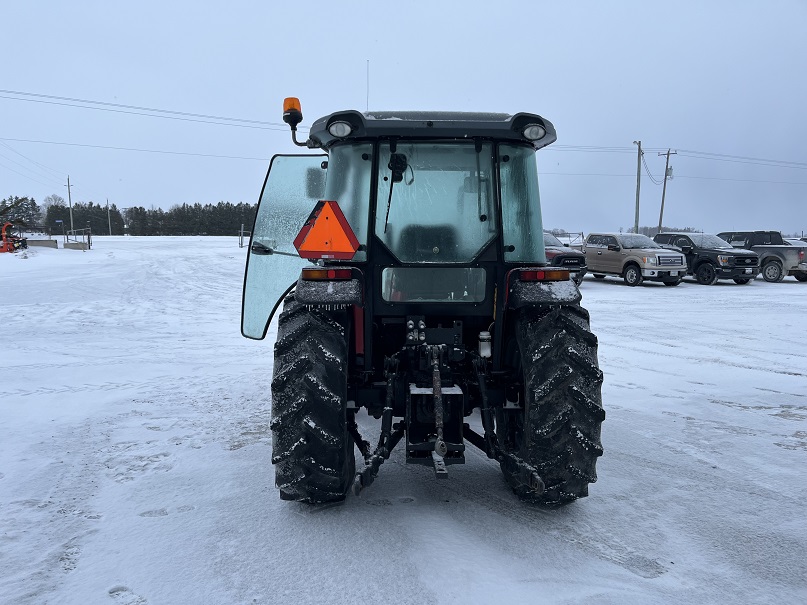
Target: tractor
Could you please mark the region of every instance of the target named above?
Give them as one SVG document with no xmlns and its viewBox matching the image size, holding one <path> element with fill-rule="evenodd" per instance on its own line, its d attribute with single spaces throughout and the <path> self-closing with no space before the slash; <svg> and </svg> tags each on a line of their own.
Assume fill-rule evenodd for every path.
<svg viewBox="0 0 807 605">
<path fill-rule="evenodd" d="M 295 144 L 308 150 L 305 154 L 274 155 L 263 186 L 248 249 L 242 301 L 242 335 L 250 339 L 264 339 L 278 311 L 271 395 L 272 462 L 281 499 L 315 504 L 340 501 L 370 486 L 395 447 L 404 440 L 406 462 L 431 466 L 437 478 L 447 478 L 450 466 L 464 463 L 466 446 L 477 447 L 500 466 L 505 480 L 521 500 L 552 508 L 588 495 L 602 451 L 600 429 L 604 416 L 596 337 L 590 330 L 588 312 L 580 306 L 581 293 L 566 269 L 547 266 L 544 244 L 535 152 L 557 140 L 553 123 L 535 114 L 397 111 L 340 111 L 314 121 L 306 140 L 298 140 L 297 127 L 303 120 L 299 99 L 287 98 L 283 115 Z M 356 415 L 362 410 L 380 422 L 380 435 L 374 448 L 360 433 Z M 363 460 L 356 469 L 356 449 Z"/>
</svg>

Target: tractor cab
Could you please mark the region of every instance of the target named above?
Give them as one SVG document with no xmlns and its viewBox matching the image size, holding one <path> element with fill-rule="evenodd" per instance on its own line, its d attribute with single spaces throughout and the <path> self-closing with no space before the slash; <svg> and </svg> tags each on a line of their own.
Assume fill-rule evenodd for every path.
<svg viewBox="0 0 807 605">
<path fill-rule="evenodd" d="M 245 337 L 262 339 L 278 305 L 267 305 L 267 298 L 279 302 L 284 291 L 298 280 L 301 268 L 309 263 L 351 265 L 373 282 L 374 289 L 365 292 L 386 313 L 399 303 L 486 305 L 485 313 L 492 312 L 494 290 L 505 266 L 545 266 L 542 227 L 535 151 L 556 140 L 553 125 L 538 115 L 441 112 L 367 112 L 345 111 L 316 120 L 305 143 L 296 144 L 325 152 L 317 155 L 277 155 L 272 160 L 263 189 L 253 232 L 244 295 L 242 330 Z M 302 258 L 293 243 L 320 199 L 335 202 L 359 248 L 347 259 L 332 247 L 339 233 L 316 254 Z M 294 101 L 283 117 L 294 122 Z"/>
</svg>

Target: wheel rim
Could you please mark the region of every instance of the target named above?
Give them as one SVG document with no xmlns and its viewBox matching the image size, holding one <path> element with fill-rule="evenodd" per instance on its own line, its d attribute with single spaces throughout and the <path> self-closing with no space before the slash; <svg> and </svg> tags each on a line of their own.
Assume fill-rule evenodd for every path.
<svg viewBox="0 0 807 605">
<path fill-rule="evenodd" d="M 765 277 L 772 281 L 778 278 L 780 272 L 778 266 L 774 263 L 769 263 L 765 268 Z"/>
<path fill-rule="evenodd" d="M 634 267 L 630 267 L 627 271 L 627 281 L 631 284 L 635 284 L 638 280 L 638 275 L 637 271 Z"/>
<path fill-rule="evenodd" d="M 715 272 L 711 265 L 702 265 L 698 272 L 699 277 L 701 282 L 705 284 L 711 284 L 714 278 Z"/>
</svg>

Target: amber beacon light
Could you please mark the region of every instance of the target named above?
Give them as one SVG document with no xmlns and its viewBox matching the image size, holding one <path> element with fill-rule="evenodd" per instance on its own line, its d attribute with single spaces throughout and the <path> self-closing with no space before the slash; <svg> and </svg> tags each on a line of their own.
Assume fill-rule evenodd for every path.
<svg viewBox="0 0 807 605">
<path fill-rule="evenodd" d="M 301 105 L 299 99 L 295 97 L 288 97 L 284 99 L 283 110 L 283 121 L 289 125 L 294 132 L 298 124 L 302 121 L 303 117 L 301 109 Z"/>
</svg>

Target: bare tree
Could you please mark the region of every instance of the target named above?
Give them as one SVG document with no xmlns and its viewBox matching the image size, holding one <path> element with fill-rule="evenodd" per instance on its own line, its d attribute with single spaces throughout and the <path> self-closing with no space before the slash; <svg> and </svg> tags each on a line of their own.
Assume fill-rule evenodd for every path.
<svg viewBox="0 0 807 605">
<path fill-rule="evenodd" d="M 48 207 L 53 206 L 64 206 L 65 202 L 64 198 L 56 194 L 51 194 L 44 198 L 41 207 L 43 211 L 46 211 Z"/>
</svg>

